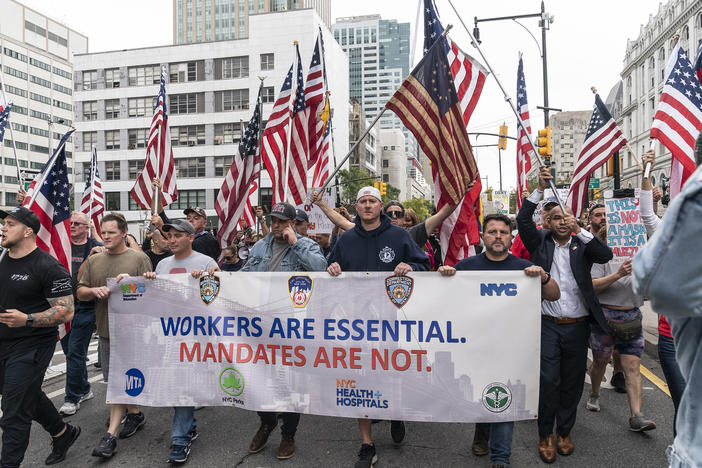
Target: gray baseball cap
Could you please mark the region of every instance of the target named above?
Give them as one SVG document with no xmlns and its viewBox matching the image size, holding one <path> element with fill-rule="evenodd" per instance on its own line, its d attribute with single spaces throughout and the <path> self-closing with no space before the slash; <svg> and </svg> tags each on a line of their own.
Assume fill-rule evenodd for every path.
<svg viewBox="0 0 702 468">
<path fill-rule="evenodd" d="M 167 224 L 163 224 L 163 231 L 166 232 L 170 231 L 172 229 L 190 234 L 195 234 L 194 227 L 187 220 L 181 219 L 176 219 Z"/>
</svg>

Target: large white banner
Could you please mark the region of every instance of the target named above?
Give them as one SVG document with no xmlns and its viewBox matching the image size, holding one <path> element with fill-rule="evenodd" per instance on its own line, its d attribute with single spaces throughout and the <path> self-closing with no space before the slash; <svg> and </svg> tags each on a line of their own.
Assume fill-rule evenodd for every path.
<svg viewBox="0 0 702 468">
<path fill-rule="evenodd" d="M 540 286 L 538 278 L 529 278 L 520 271 L 501 272 L 459 272 L 453 277 L 442 277 L 437 273 L 413 273 L 405 278 L 384 273 L 345 273 L 333 279 L 326 273 L 221 273 L 196 279 L 187 274 L 159 276 L 155 281 L 129 277 L 118 284 L 108 280 L 111 355 L 107 403 L 130 403 L 148 406 L 180 406 L 223 405 L 255 410 L 295 412 L 337 416 L 416 421 L 483 422 L 535 419 L 538 405 L 540 338 Z"/>
</svg>

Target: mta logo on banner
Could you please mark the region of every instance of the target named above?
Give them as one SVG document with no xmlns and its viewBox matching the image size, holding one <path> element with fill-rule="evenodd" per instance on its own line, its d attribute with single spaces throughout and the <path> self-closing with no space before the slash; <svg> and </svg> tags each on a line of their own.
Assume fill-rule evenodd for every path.
<svg viewBox="0 0 702 468">
<path fill-rule="evenodd" d="M 125 373 L 126 377 L 125 392 L 129 395 L 135 397 L 142 393 L 145 383 L 145 378 L 143 374 L 139 369 L 135 368 L 131 368 Z"/>
<path fill-rule="evenodd" d="M 481 283 L 480 288 L 480 296 L 517 296 L 517 285 L 514 283 Z"/>
</svg>

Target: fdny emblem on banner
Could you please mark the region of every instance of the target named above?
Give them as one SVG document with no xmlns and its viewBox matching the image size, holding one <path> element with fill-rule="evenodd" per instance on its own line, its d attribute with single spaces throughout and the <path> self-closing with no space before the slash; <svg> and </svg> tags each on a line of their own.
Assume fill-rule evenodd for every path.
<svg viewBox="0 0 702 468">
<path fill-rule="evenodd" d="M 313 284 L 312 278 L 308 275 L 294 275 L 288 278 L 288 285 L 289 295 L 293 305 L 296 308 L 304 308 L 309 301 Z"/>
<path fill-rule="evenodd" d="M 406 276 L 390 276 L 385 279 L 386 291 L 390 300 L 396 307 L 400 308 L 404 306 L 410 298 L 413 288 L 413 278 Z"/>
<path fill-rule="evenodd" d="M 202 301 L 207 305 L 211 304 L 217 296 L 220 290 L 220 281 L 219 277 L 212 275 L 205 275 L 199 278 L 200 296 Z"/>
</svg>

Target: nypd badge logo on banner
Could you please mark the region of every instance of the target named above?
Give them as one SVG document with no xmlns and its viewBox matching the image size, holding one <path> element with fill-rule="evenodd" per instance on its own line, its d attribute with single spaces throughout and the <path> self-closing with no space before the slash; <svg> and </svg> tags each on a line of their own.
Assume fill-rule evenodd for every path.
<svg viewBox="0 0 702 468">
<path fill-rule="evenodd" d="M 219 293 L 220 289 L 220 281 L 219 277 L 212 275 L 203 275 L 199 280 L 200 295 L 201 299 L 206 305 L 210 305 L 215 299 Z"/>
<path fill-rule="evenodd" d="M 294 275 L 288 278 L 288 289 L 290 298 L 294 307 L 297 308 L 304 308 L 307 304 L 310 298 L 313 285 L 313 279 L 308 275 Z"/>
<path fill-rule="evenodd" d="M 385 279 L 386 291 L 390 300 L 396 307 L 400 308 L 406 304 L 410 297 L 413 289 L 413 278 L 406 276 L 390 276 Z"/>
</svg>

